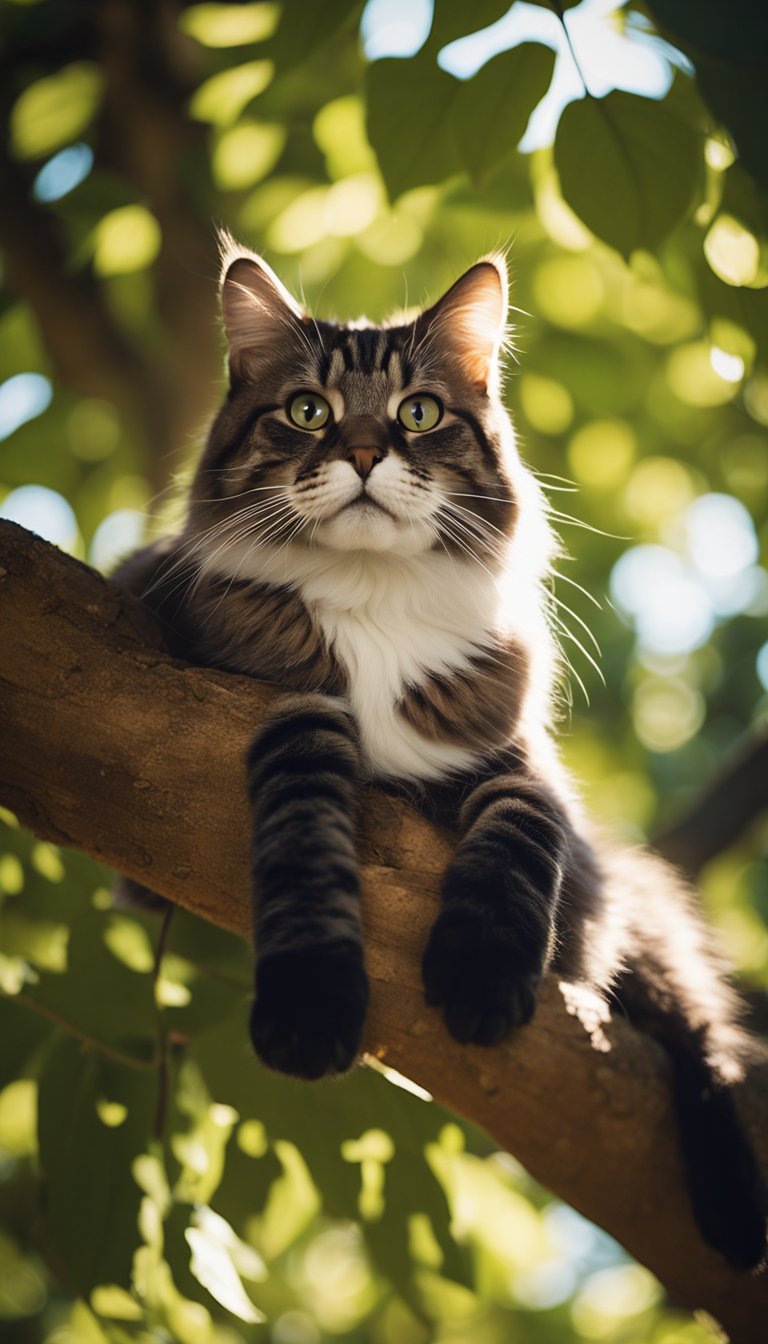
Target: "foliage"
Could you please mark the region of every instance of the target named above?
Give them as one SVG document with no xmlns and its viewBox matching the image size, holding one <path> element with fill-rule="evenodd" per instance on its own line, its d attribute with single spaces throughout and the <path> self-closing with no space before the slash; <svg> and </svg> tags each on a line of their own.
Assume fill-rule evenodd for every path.
<svg viewBox="0 0 768 1344">
<path fill-rule="evenodd" d="M 768 273 L 764 89 L 754 71 L 765 48 L 764 19 L 733 22 L 739 6 L 699 5 L 693 32 L 685 5 L 655 0 L 646 7 L 671 43 L 666 92 L 653 100 L 619 84 L 564 109 L 552 144 L 524 153 L 516 147 L 553 74 L 554 10 L 562 9 L 578 55 L 583 5 L 541 4 L 543 29 L 508 48 L 501 34 L 476 72 L 450 64 L 446 47 L 505 18 L 507 0 L 439 0 L 431 31 L 415 54 L 365 60 L 376 9 L 340 0 L 319 4 L 86 5 L 82 0 L 7 1 L 0 9 L 4 136 L 1 154 L 0 474 L 3 510 L 105 567 L 137 540 L 147 506 L 149 531 L 168 526 L 197 428 L 221 392 L 212 219 L 224 221 L 324 313 L 381 315 L 439 293 L 479 254 L 508 247 L 517 313 L 507 391 L 524 454 L 548 488 L 571 553 L 558 562 L 564 648 L 573 662 L 574 705 L 561 724 L 564 747 L 596 811 L 628 839 L 644 838 L 683 807 L 749 723 L 765 718 L 768 681 L 766 531 L 768 492 Z M 109 873 L 22 834 L 7 815 L 0 869 L 0 1212 L 0 1338 L 46 1344 L 354 1340 L 610 1340 L 698 1344 L 709 1332 L 668 1307 L 651 1277 L 576 1215 L 553 1202 L 479 1133 L 372 1068 L 311 1090 L 263 1072 L 246 1047 L 249 957 L 240 943 L 178 911 L 170 920 L 111 908 Z M 768 879 L 759 829 L 704 872 L 705 895 L 732 957 L 753 986 L 768 985 Z M 655 33 L 640 3 L 619 10 L 623 30 L 637 45 Z M 596 680 L 587 625 L 602 645 L 605 688 Z"/>
</svg>

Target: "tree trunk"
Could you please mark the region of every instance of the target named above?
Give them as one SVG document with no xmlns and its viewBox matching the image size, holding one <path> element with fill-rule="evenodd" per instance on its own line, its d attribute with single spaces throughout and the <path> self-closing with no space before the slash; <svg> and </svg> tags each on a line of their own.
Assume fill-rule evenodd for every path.
<svg viewBox="0 0 768 1344">
<path fill-rule="evenodd" d="M 0 800 L 39 836 L 85 851 L 221 926 L 245 935 L 249 925 L 249 821 L 243 760 L 246 743 L 277 689 L 243 678 L 174 662 L 163 649 L 162 631 L 136 599 L 12 523 L 0 523 Z M 663 1054 L 652 1042 L 619 1019 L 592 1033 L 552 977 L 544 986 L 534 1021 L 496 1049 L 458 1046 L 448 1035 L 438 1013 L 424 1006 L 418 965 L 452 843 L 400 800 L 372 789 L 360 808 L 367 956 L 373 991 L 366 1049 L 430 1091 L 439 1101 L 481 1124 L 542 1183 L 606 1230 L 655 1273 L 677 1302 L 712 1313 L 736 1344 L 762 1343 L 768 1328 L 768 1279 L 737 1274 L 700 1242 L 684 1192 Z M 768 1167 L 768 1067 L 756 1060 L 739 1097 L 757 1148 Z"/>
</svg>

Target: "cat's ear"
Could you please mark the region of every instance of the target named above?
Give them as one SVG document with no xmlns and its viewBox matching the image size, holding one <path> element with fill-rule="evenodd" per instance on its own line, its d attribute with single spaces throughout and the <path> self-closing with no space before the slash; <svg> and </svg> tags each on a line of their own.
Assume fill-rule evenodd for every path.
<svg viewBox="0 0 768 1344">
<path fill-rule="evenodd" d="M 255 254 L 238 247 L 227 234 L 220 239 L 222 256 L 221 293 L 222 314 L 228 342 L 230 372 L 233 380 L 246 379 L 255 375 L 265 355 L 274 353 L 274 349 L 301 341 L 301 327 L 306 318 L 302 310 L 268 265 Z"/>
<path fill-rule="evenodd" d="M 462 275 L 439 301 L 423 313 L 417 324 L 425 326 L 428 337 L 439 341 L 441 347 L 456 359 L 468 379 L 481 391 L 494 390 L 498 379 L 498 358 L 505 334 L 508 299 L 507 268 L 502 256 L 495 255 L 478 262 Z"/>
</svg>

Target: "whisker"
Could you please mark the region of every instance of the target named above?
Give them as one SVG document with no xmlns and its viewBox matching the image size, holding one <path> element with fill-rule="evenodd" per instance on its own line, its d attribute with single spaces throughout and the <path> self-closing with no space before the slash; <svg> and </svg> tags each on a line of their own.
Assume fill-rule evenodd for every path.
<svg viewBox="0 0 768 1344">
<path fill-rule="evenodd" d="M 558 523 L 577 527 L 608 539 L 627 541 L 633 541 L 632 537 L 623 535 L 611 534 L 573 517 L 552 508 L 548 506 L 547 511 L 548 517 L 556 519 Z"/>
<path fill-rule="evenodd" d="M 550 590 L 547 595 L 547 600 L 553 601 L 556 605 L 569 614 L 584 630 L 597 651 L 598 655 L 602 656 L 602 651 L 598 641 L 594 634 L 585 621 Z"/>
<path fill-rule="evenodd" d="M 550 572 L 556 578 L 571 585 L 575 588 L 591 602 L 596 606 L 598 610 L 602 611 L 602 606 L 598 599 L 581 585 L 577 582 L 568 576 L 563 574 L 553 568 Z M 565 559 L 570 557 L 561 557 Z"/>
<path fill-rule="evenodd" d="M 550 619 L 555 623 L 563 638 L 568 640 L 576 646 L 591 665 L 597 674 L 601 682 L 605 686 L 605 679 L 602 671 L 599 665 L 593 657 L 581 642 L 556 614 L 550 612 Z"/>
</svg>

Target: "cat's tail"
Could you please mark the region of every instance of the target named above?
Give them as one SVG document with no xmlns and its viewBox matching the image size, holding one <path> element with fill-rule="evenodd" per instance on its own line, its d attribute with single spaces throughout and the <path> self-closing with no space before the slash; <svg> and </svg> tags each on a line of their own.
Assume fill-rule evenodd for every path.
<svg viewBox="0 0 768 1344">
<path fill-rule="evenodd" d="M 704 923 L 694 895 L 667 865 L 645 854 L 633 856 L 641 862 L 623 876 L 623 886 L 635 886 L 627 965 L 616 991 L 631 1019 L 664 1047 L 672 1066 L 672 1092 L 683 1167 L 693 1211 L 703 1239 L 739 1270 L 753 1270 L 765 1261 L 767 1247 L 768 1187 L 735 1104 L 735 1090 L 750 1062 L 755 1061 L 763 1047 L 740 1025 L 744 1007 L 731 987 L 710 930 Z"/>
<path fill-rule="evenodd" d="M 734 1103 L 733 1086 L 706 1057 L 706 1042 L 656 1031 L 671 1058 L 673 1095 L 682 1159 L 693 1212 L 703 1238 L 738 1270 L 754 1270 L 764 1261 L 766 1253 L 766 1218 L 768 1214 L 768 1196 L 753 1150 Z"/>
</svg>

